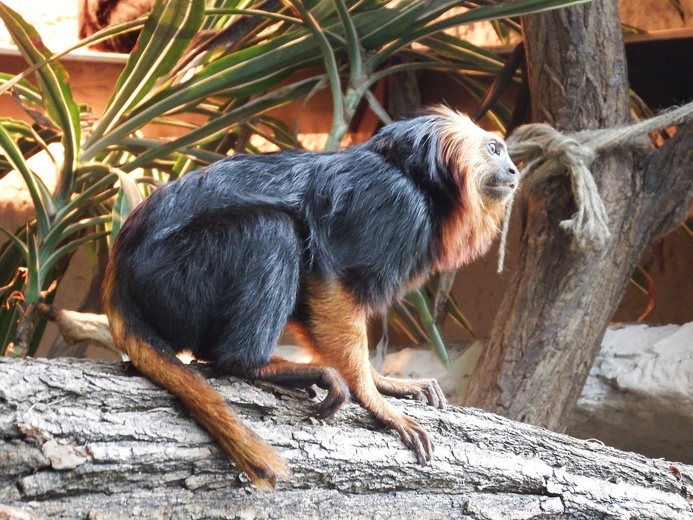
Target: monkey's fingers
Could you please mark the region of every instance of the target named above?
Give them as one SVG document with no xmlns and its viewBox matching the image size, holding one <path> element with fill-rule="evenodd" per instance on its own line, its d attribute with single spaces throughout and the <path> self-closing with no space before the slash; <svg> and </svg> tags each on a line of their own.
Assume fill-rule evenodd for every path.
<svg viewBox="0 0 693 520">
<path fill-rule="evenodd" d="M 442 410 L 445 410 L 447 405 L 446 398 L 436 379 L 421 380 L 421 394 L 423 398 L 429 405 Z"/>
<path fill-rule="evenodd" d="M 409 449 L 413 451 L 418 463 L 422 466 L 426 466 L 432 458 L 434 447 L 425 430 L 415 421 L 403 415 L 404 420 L 400 422 L 391 424 L 391 425 L 399 434 L 403 442 Z"/>
<path fill-rule="evenodd" d="M 446 399 L 444 394 L 438 383 L 435 379 L 410 380 L 385 377 L 374 371 L 374 379 L 377 387 L 380 392 L 386 395 L 403 398 L 412 398 L 416 400 L 424 402 L 433 407 L 444 410 L 446 407 Z"/>
<path fill-rule="evenodd" d="M 332 417 L 344 403 L 348 401 L 350 397 L 350 392 L 346 383 L 336 370 L 330 368 L 326 368 L 316 385 L 328 391 L 327 395 L 316 407 L 316 416 L 321 419 L 326 419 Z"/>
<path fill-rule="evenodd" d="M 428 379 L 412 382 L 412 388 L 409 392 L 404 392 L 399 396 L 403 397 L 408 396 L 414 399 L 425 403 L 437 409 L 445 410 L 447 404 L 446 399 L 440 387 L 435 379 Z"/>
</svg>

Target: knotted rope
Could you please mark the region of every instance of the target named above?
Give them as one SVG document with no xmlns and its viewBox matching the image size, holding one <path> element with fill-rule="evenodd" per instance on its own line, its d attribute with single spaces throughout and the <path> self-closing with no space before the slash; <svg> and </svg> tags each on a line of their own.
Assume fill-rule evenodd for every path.
<svg viewBox="0 0 693 520">
<path fill-rule="evenodd" d="M 532 124 L 519 127 L 507 140 L 508 152 L 514 162 L 525 162 L 520 177 L 523 184 L 544 180 L 556 175 L 567 173 L 570 177 L 577 211 L 571 218 L 560 223 L 561 227 L 573 233 L 576 244 L 582 249 L 603 249 L 611 235 L 608 227 L 609 219 L 590 169 L 593 162 L 600 153 L 621 149 L 646 149 L 649 143 L 644 137 L 647 133 L 683 123 L 693 118 L 693 102 L 681 107 L 665 111 L 654 117 L 623 126 L 609 129 L 587 130 L 564 135 L 546 124 Z M 508 206 L 501 236 L 498 271 L 503 269 L 509 222 L 513 202 Z"/>
</svg>

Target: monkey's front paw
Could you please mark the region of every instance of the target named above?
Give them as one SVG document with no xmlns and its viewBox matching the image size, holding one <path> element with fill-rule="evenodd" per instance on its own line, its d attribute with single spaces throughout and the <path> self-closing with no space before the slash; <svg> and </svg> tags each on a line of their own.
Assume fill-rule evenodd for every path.
<svg viewBox="0 0 693 520">
<path fill-rule="evenodd" d="M 414 452 L 418 463 L 422 466 L 426 466 L 432 458 L 434 449 L 433 445 L 424 429 L 415 421 L 403 415 L 402 419 L 397 422 L 390 424 L 399 434 L 403 442 L 408 448 Z"/>
<path fill-rule="evenodd" d="M 426 402 L 429 405 L 442 410 L 446 410 L 446 399 L 438 383 L 435 379 L 424 379 L 416 382 L 419 391 L 411 396 L 420 401 Z"/>
<path fill-rule="evenodd" d="M 389 378 L 380 376 L 376 373 L 375 378 L 376 385 L 379 391 L 386 395 L 403 398 L 410 398 L 424 402 L 431 406 L 444 410 L 446 407 L 446 399 L 438 383 L 435 379 L 408 380 L 404 379 Z"/>
<path fill-rule="evenodd" d="M 340 374 L 334 369 L 329 367 L 325 367 L 322 372 L 320 377 L 316 384 L 320 388 L 327 390 L 327 395 L 316 407 L 316 416 L 321 419 L 326 419 L 332 417 L 344 403 L 348 401 L 350 397 L 350 392 L 346 383 Z"/>
</svg>

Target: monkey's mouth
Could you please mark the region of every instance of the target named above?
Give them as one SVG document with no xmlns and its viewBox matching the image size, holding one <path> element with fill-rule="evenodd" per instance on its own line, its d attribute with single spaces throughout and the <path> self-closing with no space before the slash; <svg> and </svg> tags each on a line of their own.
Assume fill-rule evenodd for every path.
<svg viewBox="0 0 693 520">
<path fill-rule="evenodd" d="M 491 180 L 485 184 L 484 191 L 487 197 L 498 200 L 502 200 L 508 198 L 515 192 L 517 185 L 515 181 L 504 182 L 495 180 Z"/>
</svg>

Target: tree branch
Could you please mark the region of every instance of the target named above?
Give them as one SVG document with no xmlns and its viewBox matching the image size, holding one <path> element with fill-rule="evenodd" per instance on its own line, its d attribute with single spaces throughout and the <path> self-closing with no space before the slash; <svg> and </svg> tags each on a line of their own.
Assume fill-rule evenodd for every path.
<svg viewBox="0 0 693 520">
<path fill-rule="evenodd" d="M 171 395 L 142 378 L 125 373 L 120 364 L 72 360 L 0 359 L 0 461 L 0 518 L 42 517 L 60 514 L 61 518 L 206 517 L 285 518 L 325 517 L 470 518 L 506 518 L 509 511 L 521 513 L 522 518 L 555 516 L 592 517 L 680 518 L 693 514 L 691 493 L 693 466 L 675 465 L 682 475 L 680 481 L 668 462 L 654 460 L 525 425 L 475 410 L 453 408 L 444 412 L 416 403 L 397 401 L 432 434 L 436 445 L 435 459 L 428 468 L 417 467 L 413 456 L 392 432 L 380 428 L 359 405 L 348 404 L 329 423 L 313 420 L 307 393 L 250 383 L 231 378 L 210 379 L 241 417 L 284 455 L 294 475 L 279 482 L 276 493 L 256 493 Z"/>
<path fill-rule="evenodd" d="M 680 224 L 693 209 L 693 122 L 689 122 L 678 130 L 674 137 L 669 140 L 658 150 L 650 155 L 643 166 L 642 183 L 642 188 L 645 195 L 644 203 L 638 212 L 651 215 L 651 219 L 643 219 L 649 226 L 642 231 L 651 239 L 664 234 Z"/>
</svg>

